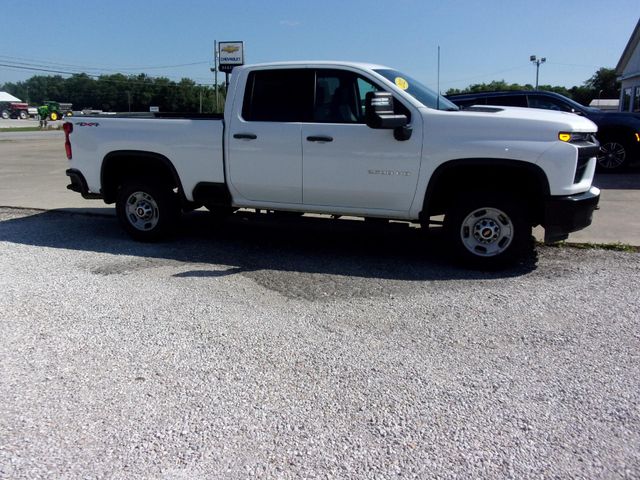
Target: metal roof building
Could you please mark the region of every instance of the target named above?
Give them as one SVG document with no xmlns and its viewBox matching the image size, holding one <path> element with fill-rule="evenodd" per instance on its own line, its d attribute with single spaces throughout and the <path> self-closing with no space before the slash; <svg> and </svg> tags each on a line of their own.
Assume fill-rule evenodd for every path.
<svg viewBox="0 0 640 480">
<path fill-rule="evenodd" d="M 0 102 L 20 102 L 22 101 L 18 98 L 6 92 L 0 92 Z"/>
</svg>

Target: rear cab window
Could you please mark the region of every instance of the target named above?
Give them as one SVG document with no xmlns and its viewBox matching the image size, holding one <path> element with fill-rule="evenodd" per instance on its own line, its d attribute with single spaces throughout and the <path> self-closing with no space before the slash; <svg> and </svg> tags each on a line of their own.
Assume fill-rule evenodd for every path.
<svg viewBox="0 0 640 480">
<path fill-rule="evenodd" d="M 313 71 L 308 69 L 271 69 L 269 70 L 256 70 L 249 73 L 245 89 L 242 113 L 243 119 L 247 121 L 278 122 L 305 122 L 310 118 L 313 105 Z"/>
</svg>

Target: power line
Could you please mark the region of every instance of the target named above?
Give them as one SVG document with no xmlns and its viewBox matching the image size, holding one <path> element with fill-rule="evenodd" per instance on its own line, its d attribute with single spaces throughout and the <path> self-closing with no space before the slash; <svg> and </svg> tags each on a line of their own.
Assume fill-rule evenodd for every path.
<svg viewBox="0 0 640 480">
<path fill-rule="evenodd" d="M 19 62 L 13 62 L 13 64 L 5 63 L 0 63 L 0 66 L 13 69 L 20 70 L 34 71 L 66 75 L 84 75 L 98 80 L 118 82 L 130 84 L 146 84 L 145 82 L 141 82 L 129 79 L 130 74 L 126 80 L 103 78 L 108 76 L 108 74 L 92 74 L 80 71 L 59 70 L 50 68 L 42 68 L 42 66 L 32 65 Z M 215 86 L 211 83 L 196 83 L 192 86 Z M 165 77 L 170 81 L 176 84 L 176 87 L 183 88 L 179 85 L 177 85 L 178 81 Z M 146 76 L 151 80 L 156 80 L 161 77 Z M 184 79 L 184 76 L 180 81 Z"/>
<path fill-rule="evenodd" d="M 48 67 L 50 66 L 59 67 L 67 67 L 78 68 L 82 70 L 89 70 L 98 71 L 103 70 L 108 71 L 135 70 L 163 69 L 164 68 L 174 68 L 199 65 L 209 65 L 211 61 L 197 61 L 186 63 L 167 65 L 163 65 L 127 67 L 101 66 L 87 66 L 74 64 L 54 62 L 49 60 L 31 59 L 23 57 L 19 57 L 0 55 L 0 59 L 14 63 L 21 63 L 15 61 L 26 61 L 28 65 L 36 65 Z"/>
</svg>

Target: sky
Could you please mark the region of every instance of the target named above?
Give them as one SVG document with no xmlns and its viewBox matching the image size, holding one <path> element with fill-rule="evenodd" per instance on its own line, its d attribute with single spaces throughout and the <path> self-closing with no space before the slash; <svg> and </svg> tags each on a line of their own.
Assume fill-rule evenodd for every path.
<svg viewBox="0 0 640 480">
<path fill-rule="evenodd" d="M 536 67 L 529 61 L 530 54 L 548 59 L 540 67 L 540 84 L 567 86 L 581 85 L 601 67 L 615 68 L 640 16 L 640 0 L 541 0 L 535 1 L 509 0 L 376 0 L 327 0 L 313 2 L 305 0 L 225 0 L 0 0 L 2 31 L 0 38 L 0 83 L 21 81 L 37 74 L 55 74 L 35 69 L 88 73 L 94 75 L 116 73 L 162 76 L 175 80 L 187 77 L 203 84 L 213 84 L 213 41 L 244 41 L 246 64 L 284 60 L 347 60 L 369 62 L 394 67 L 440 91 L 503 79 L 509 83 L 535 84 Z M 438 46 L 440 50 L 440 72 L 438 84 Z"/>
</svg>

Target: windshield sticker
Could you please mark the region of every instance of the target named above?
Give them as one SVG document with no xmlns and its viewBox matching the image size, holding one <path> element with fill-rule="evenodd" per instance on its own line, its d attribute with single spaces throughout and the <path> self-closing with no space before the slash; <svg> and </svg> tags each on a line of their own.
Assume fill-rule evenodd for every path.
<svg viewBox="0 0 640 480">
<path fill-rule="evenodd" d="M 404 78 L 400 77 L 396 77 L 394 81 L 396 85 L 397 86 L 401 89 L 403 90 L 407 90 L 409 88 L 409 84 L 408 83 Z"/>
</svg>

